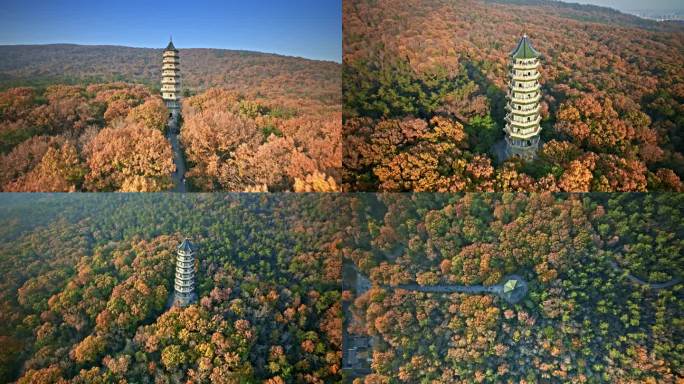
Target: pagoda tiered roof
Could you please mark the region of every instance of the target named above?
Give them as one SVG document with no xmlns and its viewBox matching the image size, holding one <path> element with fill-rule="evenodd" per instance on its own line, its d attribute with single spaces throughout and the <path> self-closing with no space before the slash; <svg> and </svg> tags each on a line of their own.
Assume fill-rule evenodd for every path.
<svg viewBox="0 0 684 384">
<path fill-rule="evenodd" d="M 173 51 L 178 52 L 178 51 L 173 44 L 171 40 L 165 49 L 165 51 Z"/>
<path fill-rule="evenodd" d="M 187 254 L 194 252 L 194 248 L 192 244 L 187 237 L 182 242 L 177 248 L 177 250 Z"/>
<path fill-rule="evenodd" d="M 533 48 L 529 39 L 527 35 L 523 35 L 515 49 L 509 55 L 514 59 L 530 59 L 537 58 L 541 56 L 541 54 Z"/>
</svg>

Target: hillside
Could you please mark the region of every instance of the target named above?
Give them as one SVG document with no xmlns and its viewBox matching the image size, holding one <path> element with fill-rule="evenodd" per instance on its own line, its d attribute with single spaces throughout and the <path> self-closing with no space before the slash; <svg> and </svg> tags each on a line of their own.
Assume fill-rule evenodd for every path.
<svg viewBox="0 0 684 384">
<path fill-rule="evenodd" d="M 251 95 L 303 97 L 322 101 L 328 104 L 338 104 L 340 96 L 340 65 L 336 63 L 255 52 L 216 49 L 192 48 L 180 50 L 183 85 L 196 92 L 211 87 L 221 87 Z M 161 61 L 162 49 L 140 48 L 117 46 L 91 46 L 67 44 L 49 45 L 24 45 L 0 46 L 0 90 L 9 87 L 43 85 L 58 83 L 107 82 L 116 81 L 137 82 L 157 87 L 161 74 Z"/>
<path fill-rule="evenodd" d="M 676 23 L 669 22 L 664 23 L 646 19 L 630 14 L 626 14 L 612 8 L 594 5 L 551 0 L 485 0 L 485 3 L 494 4 L 503 4 L 527 6 L 543 6 L 547 8 L 553 9 L 553 12 L 564 17 L 580 21 L 604 23 L 613 25 L 617 24 L 630 27 L 639 27 L 652 30 L 667 30 L 673 27 L 684 27 L 681 25 L 677 26 Z"/>
<path fill-rule="evenodd" d="M 178 383 L 182 382 L 223 383 L 320 383 L 339 382 L 341 332 L 340 291 L 340 256 L 335 247 L 344 234 L 346 198 L 338 195 L 271 194 L 258 196 L 247 194 L 77 194 L 36 194 L 0 194 L 0 239 L 0 265 L 3 271 L 0 294 L 0 382 L 37 383 Z M 173 290 L 175 248 L 186 235 L 197 245 L 197 304 L 184 308 L 167 308 L 166 303 Z M 333 220 L 319 212 L 338 211 Z"/>
<path fill-rule="evenodd" d="M 0 46 L 0 191 L 161 191 L 173 188 L 172 177 L 177 175 L 165 122 L 168 112 L 159 95 L 161 50 L 106 46 L 51 45 L 47 46 Z M 211 49 L 181 49 L 180 54 L 183 89 L 183 125 L 181 143 L 188 169 L 188 187 L 200 191 L 323 191 L 336 190 L 341 166 L 341 64 L 260 53 Z"/>
<path fill-rule="evenodd" d="M 87 85 L 50 85 L 46 89 L 21 87 L 0 92 L 0 190 L 17 192 L 84 191 L 127 191 L 149 192 L 167 190 L 173 187 L 172 178 L 176 171 L 166 125 L 167 109 L 157 93 L 142 85 L 129 83 L 99 83 Z M 325 191 L 337 189 L 335 179 L 338 175 L 341 162 L 341 114 L 338 105 L 327 105 L 315 100 L 281 96 L 246 96 L 230 90 L 212 88 L 183 100 L 183 125 L 181 139 L 188 169 L 188 181 L 193 190 L 210 191 L 220 190 L 239 191 Z"/>
<path fill-rule="evenodd" d="M 344 2 L 343 123 L 345 186 L 348 190 L 419 191 L 504 190 L 607 191 L 681 190 L 684 167 L 682 128 L 684 120 L 684 30 L 675 23 L 655 23 L 606 8 L 539 0 L 502 2 L 467 0 L 396 1 L 392 0 L 366 1 Z M 542 120 L 542 147 L 536 162 L 496 161 L 492 147 L 503 138 L 509 54 L 524 32 L 529 35 L 536 49 L 541 52 Z"/>
</svg>

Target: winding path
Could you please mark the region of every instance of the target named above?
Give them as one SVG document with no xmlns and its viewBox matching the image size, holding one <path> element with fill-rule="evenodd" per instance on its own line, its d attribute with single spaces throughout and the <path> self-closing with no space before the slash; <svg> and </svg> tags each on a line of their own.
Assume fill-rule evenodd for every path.
<svg viewBox="0 0 684 384">
<path fill-rule="evenodd" d="M 178 122 L 172 118 L 168 120 L 167 134 L 167 138 L 171 144 L 173 152 L 173 158 L 176 170 L 172 175 L 174 185 L 173 192 L 186 192 L 185 174 L 186 170 L 178 139 L 178 131 L 179 133 Z"/>
<path fill-rule="evenodd" d="M 638 277 L 631 274 L 627 272 L 626 276 L 629 280 L 636 284 L 643 285 L 651 289 L 657 290 L 667 288 L 675 285 L 681 282 L 683 280 L 677 277 L 666 282 L 658 283 L 652 283 L 643 280 Z M 609 259 L 609 263 L 614 270 L 622 274 L 624 271 L 618 264 L 615 260 Z"/>
</svg>

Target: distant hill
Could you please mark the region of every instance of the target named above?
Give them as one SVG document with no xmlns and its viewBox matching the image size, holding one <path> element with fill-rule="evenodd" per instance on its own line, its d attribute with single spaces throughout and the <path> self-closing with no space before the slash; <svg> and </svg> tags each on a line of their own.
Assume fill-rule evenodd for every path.
<svg viewBox="0 0 684 384">
<path fill-rule="evenodd" d="M 496 3 L 510 5 L 544 7 L 552 9 L 554 13 L 560 16 L 580 21 L 622 25 L 623 26 L 634 26 L 647 29 L 656 30 L 666 30 L 672 27 L 682 27 L 675 25 L 668 25 L 660 23 L 654 20 L 649 20 L 633 15 L 624 13 L 618 10 L 612 8 L 594 5 L 552 0 L 485 0 L 485 3 Z"/>
<path fill-rule="evenodd" d="M 195 91 L 214 86 L 218 86 L 247 93 L 297 97 L 320 100 L 327 104 L 339 104 L 341 84 L 341 65 L 337 63 L 255 52 L 218 49 L 191 48 L 180 49 L 183 86 Z M 68 44 L 53 44 L 49 45 L 22 45 L 0 46 L 0 89 L 22 85 L 42 86 L 55 83 L 71 83 L 120 81 L 139 82 L 158 87 L 161 71 L 161 61 L 162 49 L 138 48 L 119 46 L 92 46 Z"/>
</svg>

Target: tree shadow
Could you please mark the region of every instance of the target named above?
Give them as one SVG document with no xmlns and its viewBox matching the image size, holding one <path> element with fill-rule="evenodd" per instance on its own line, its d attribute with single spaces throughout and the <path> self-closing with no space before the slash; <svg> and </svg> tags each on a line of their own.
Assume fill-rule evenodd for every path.
<svg viewBox="0 0 684 384">
<path fill-rule="evenodd" d="M 504 137 L 503 129 L 506 112 L 505 108 L 507 101 L 507 96 L 505 91 L 500 88 L 485 75 L 479 64 L 471 60 L 463 62 L 466 70 L 468 78 L 474 82 L 478 86 L 480 93 L 486 96 L 490 106 L 490 113 L 495 125 L 493 136 L 488 138 L 487 152 L 498 164 L 502 161 L 499 148 Z"/>
<path fill-rule="evenodd" d="M 464 63 L 467 72 L 468 78 L 475 82 L 480 89 L 480 92 L 485 95 L 490 103 L 490 114 L 497 124 L 498 126 L 502 127 L 504 116 L 505 118 L 506 92 L 498 87 L 489 79 L 487 77 L 477 63 L 476 63 L 471 60 Z"/>
</svg>

